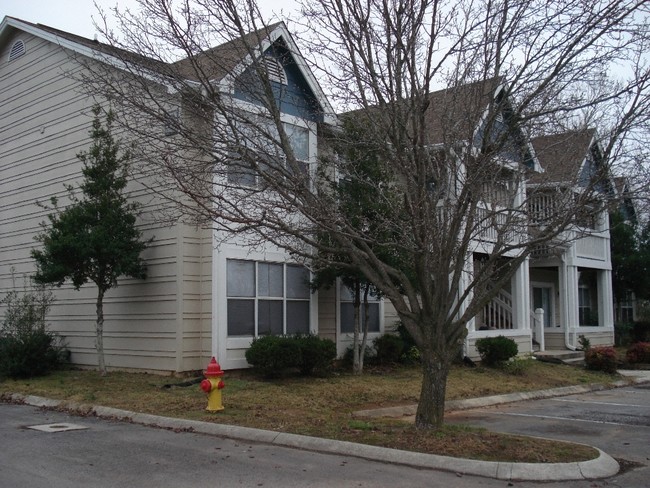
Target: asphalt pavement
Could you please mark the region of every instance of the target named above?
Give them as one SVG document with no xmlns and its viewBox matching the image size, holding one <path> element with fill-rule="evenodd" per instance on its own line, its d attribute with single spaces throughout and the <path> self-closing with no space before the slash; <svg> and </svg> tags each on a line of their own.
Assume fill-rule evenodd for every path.
<svg viewBox="0 0 650 488">
<path fill-rule="evenodd" d="M 504 480 L 538 481 L 589 480 L 611 477 L 619 472 L 619 464 L 614 458 L 599 449 L 600 455 L 597 459 L 579 463 L 519 463 L 479 461 L 404 451 L 339 441 L 257 429 L 157 416 L 98 406 L 90 406 L 32 396 L 14 394 L 9 401 L 40 407 L 63 409 L 69 412 L 125 421 L 146 426 L 153 426 L 177 432 L 192 432 L 252 443 L 333 455 L 417 468 L 447 471 L 458 476 L 473 475 Z M 480 398 L 457 402 L 448 402 L 448 408 L 455 411 L 504 404 L 537 398 L 549 398 L 602 390 L 606 387 L 591 385 Z M 407 418 L 414 413 L 412 405 L 397 409 L 357 412 L 359 416 L 386 416 Z M 634 383 L 650 382 L 650 371 L 634 372 L 620 371 Z"/>
</svg>

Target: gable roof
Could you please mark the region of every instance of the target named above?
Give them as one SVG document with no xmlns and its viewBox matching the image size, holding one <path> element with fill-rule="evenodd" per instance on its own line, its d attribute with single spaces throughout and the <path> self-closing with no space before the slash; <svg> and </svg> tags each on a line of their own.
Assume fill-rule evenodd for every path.
<svg viewBox="0 0 650 488">
<path fill-rule="evenodd" d="M 529 183 L 559 183 L 574 184 L 578 182 L 581 169 L 595 141 L 595 129 L 585 129 L 537 137 L 531 140 L 536 155 L 544 172 L 531 176 Z"/>
<path fill-rule="evenodd" d="M 482 120 L 490 108 L 491 104 L 497 100 L 504 83 L 503 77 L 494 77 L 489 79 L 439 90 L 429 94 L 425 118 L 428 130 L 428 143 L 437 144 L 448 142 L 456 142 L 473 137 Z"/>
<path fill-rule="evenodd" d="M 313 74 L 307 65 L 283 22 L 278 22 L 197 54 L 172 63 L 167 63 L 101 42 L 80 36 L 41 24 L 36 24 L 7 16 L 0 25 L 0 43 L 15 30 L 21 30 L 59 45 L 72 51 L 114 65 L 118 68 L 123 68 L 133 64 L 162 76 L 179 77 L 191 83 L 199 81 L 221 83 L 235 72 L 241 71 L 253 61 L 249 56 L 254 45 L 258 56 L 262 56 L 264 51 L 274 41 L 280 38 L 289 46 L 295 62 L 320 105 L 326 122 L 334 124 L 334 111 Z"/>
<path fill-rule="evenodd" d="M 178 74 L 185 78 L 197 81 L 199 75 L 215 81 L 220 80 L 235 69 L 238 65 L 244 61 L 249 54 L 251 46 L 257 46 L 270 37 L 274 30 L 284 25 L 284 22 L 278 22 L 249 33 L 237 39 L 232 40 L 207 50 L 201 52 L 194 56 L 188 57 L 171 64 Z"/>
</svg>

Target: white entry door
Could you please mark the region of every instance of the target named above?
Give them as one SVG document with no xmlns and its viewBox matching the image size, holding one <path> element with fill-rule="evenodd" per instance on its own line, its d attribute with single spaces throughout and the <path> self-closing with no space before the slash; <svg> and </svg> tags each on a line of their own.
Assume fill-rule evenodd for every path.
<svg viewBox="0 0 650 488">
<path fill-rule="evenodd" d="M 553 286 L 541 286 L 537 285 L 532 287 L 532 292 L 533 310 L 540 308 L 544 310 L 544 327 L 553 327 Z"/>
</svg>

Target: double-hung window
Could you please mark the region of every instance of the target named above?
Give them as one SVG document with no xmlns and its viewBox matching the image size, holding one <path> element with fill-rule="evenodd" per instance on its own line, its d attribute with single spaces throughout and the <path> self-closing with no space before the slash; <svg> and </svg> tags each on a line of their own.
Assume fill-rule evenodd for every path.
<svg viewBox="0 0 650 488">
<path fill-rule="evenodd" d="M 285 155 L 281 148 L 267 138 L 274 133 L 279 141 L 277 132 L 270 121 L 265 123 L 265 131 L 257 131 L 252 126 L 250 131 L 242 132 L 244 147 L 233 148 L 229 151 L 230 157 L 228 168 L 228 183 L 239 187 L 258 188 L 262 186 L 260 172 L 269 173 L 284 167 L 288 170 Z M 294 155 L 297 161 L 301 173 L 307 176 L 309 172 L 310 146 L 310 133 L 309 128 L 283 122 L 283 127 Z M 258 170 L 256 173 L 254 163 L 257 163 Z M 265 132 L 264 136 L 260 132 Z M 266 136 L 267 140 L 263 140 Z"/>
<path fill-rule="evenodd" d="M 231 259 L 227 261 L 227 328 L 229 337 L 239 337 L 304 333 L 310 333 L 310 298 L 309 271 L 302 266 L 282 263 L 264 262 Z"/>
<path fill-rule="evenodd" d="M 341 283 L 340 290 L 340 323 L 341 333 L 353 333 L 355 328 L 354 317 L 354 291 Z M 368 298 L 369 308 L 368 332 L 380 332 L 380 299 L 370 293 Z M 361 292 L 361 303 L 359 308 L 359 312 L 361 320 L 361 331 L 364 331 L 365 321 L 365 306 L 363 298 L 363 289 Z"/>
<path fill-rule="evenodd" d="M 587 286 L 580 286 L 578 289 L 578 301 L 579 323 L 580 326 L 587 326 L 594 325 L 592 322 L 593 318 L 592 317 L 590 290 Z"/>
</svg>

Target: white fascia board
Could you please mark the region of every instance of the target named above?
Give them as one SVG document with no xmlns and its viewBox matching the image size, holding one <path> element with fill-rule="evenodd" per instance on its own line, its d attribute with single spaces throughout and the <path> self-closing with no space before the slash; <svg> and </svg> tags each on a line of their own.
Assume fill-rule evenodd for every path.
<svg viewBox="0 0 650 488">
<path fill-rule="evenodd" d="M 140 66 L 136 63 L 128 64 L 116 57 L 102 52 L 79 43 L 64 38 L 52 33 L 14 19 L 5 18 L 0 28 L 0 36 L 4 33 L 4 29 L 9 26 L 18 29 L 81 55 L 107 64 L 123 71 L 127 71 L 133 73 L 131 66 Z M 162 82 L 160 76 L 156 76 L 152 70 L 141 68 L 135 74 L 149 80 L 164 85 L 171 95 L 177 91 L 172 84 Z M 195 85 L 199 87 L 199 83 L 186 80 L 187 85 Z"/>
<path fill-rule="evenodd" d="M 282 38 L 287 44 L 290 52 L 295 62 L 310 88 L 316 97 L 324 112 L 324 122 L 330 125 L 336 125 L 338 122 L 338 118 L 319 84 L 311 71 L 308 67 L 303 57 L 289 32 L 283 22 L 271 32 L 254 51 L 256 57 L 261 57 L 263 54 L 277 39 Z M 227 75 L 219 82 L 220 90 L 227 92 L 234 92 L 234 79 L 241 74 L 252 64 L 253 60 L 250 54 L 247 54 L 245 58 Z"/>
</svg>

